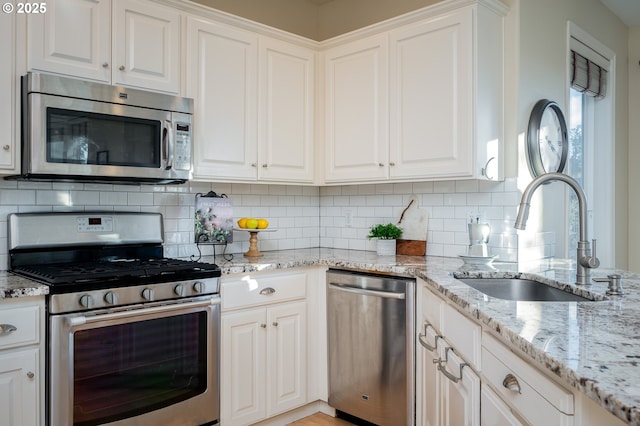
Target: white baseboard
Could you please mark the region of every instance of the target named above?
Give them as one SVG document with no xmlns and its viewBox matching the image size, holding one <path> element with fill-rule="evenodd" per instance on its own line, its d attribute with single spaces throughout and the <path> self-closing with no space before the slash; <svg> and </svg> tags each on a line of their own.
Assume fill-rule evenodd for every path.
<svg viewBox="0 0 640 426">
<path fill-rule="evenodd" d="M 333 417 L 335 416 L 335 409 L 331 407 L 324 401 L 316 401 L 269 419 L 254 424 L 254 426 L 283 426 L 319 412 L 326 414 Z"/>
</svg>

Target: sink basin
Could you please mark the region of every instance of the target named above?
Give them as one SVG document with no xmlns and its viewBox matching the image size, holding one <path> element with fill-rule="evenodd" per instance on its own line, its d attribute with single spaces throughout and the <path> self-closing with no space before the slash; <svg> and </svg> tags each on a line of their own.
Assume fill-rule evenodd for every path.
<svg viewBox="0 0 640 426">
<path fill-rule="evenodd" d="M 505 300 L 524 301 L 540 301 L 563 302 L 581 302 L 594 301 L 594 299 L 583 297 L 548 285 L 534 280 L 519 278 L 456 278 L 479 291 L 489 296 Z"/>
</svg>

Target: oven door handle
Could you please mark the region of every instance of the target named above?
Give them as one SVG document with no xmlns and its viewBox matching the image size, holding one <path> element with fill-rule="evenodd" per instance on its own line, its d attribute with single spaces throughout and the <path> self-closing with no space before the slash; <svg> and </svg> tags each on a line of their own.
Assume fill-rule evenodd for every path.
<svg viewBox="0 0 640 426">
<path fill-rule="evenodd" d="M 221 302 L 220 296 L 202 301 L 179 303 L 175 303 L 159 306 L 134 310 L 121 311 L 105 314 L 101 314 L 90 316 L 80 316 L 67 318 L 67 322 L 69 326 L 73 327 L 89 323 L 118 319 L 129 317 L 140 316 L 161 313 L 168 313 L 174 311 L 200 307 L 204 307 L 212 305 L 219 305 Z"/>
</svg>

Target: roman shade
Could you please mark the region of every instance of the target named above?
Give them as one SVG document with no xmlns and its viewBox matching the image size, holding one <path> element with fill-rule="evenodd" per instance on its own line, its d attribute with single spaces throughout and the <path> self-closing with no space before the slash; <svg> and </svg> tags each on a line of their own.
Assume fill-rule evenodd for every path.
<svg viewBox="0 0 640 426">
<path fill-rule="evenodd" d="M 605 97 L 607 86 L 607 80 L 609 61 L 598 53 L 574 38 L 571 39 L 570 60 L 570 83 L 572 88 L 587 95 L 600 99 Z"/>
</svg>

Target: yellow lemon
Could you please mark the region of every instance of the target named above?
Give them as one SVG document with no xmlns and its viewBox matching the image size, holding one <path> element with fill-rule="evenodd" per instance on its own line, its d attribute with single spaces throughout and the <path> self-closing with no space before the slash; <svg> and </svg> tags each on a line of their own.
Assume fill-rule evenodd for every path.
<svg viewBox="0 0 640 426">
<path fill-rule="evenodd" d="M 259 218 L 261 219 L 258 219 L 257 228 L 260 229 L 266 229 L 269 225 L 269 221 L 263 218 Z"/>
<path fill-rule="evenodd" d="M 248 218 L 244 217 L 237 221 L 238 226 L 241 228 L 246 228 L 247 226 L 247 224 Z"/>
<path fill-rule="evenodd" d="M 258 226 L 258 220 L 254 218 L 249 218 L 246 223 L 246 228 L 251 229 L 256 229 Z"/>
</svg>

